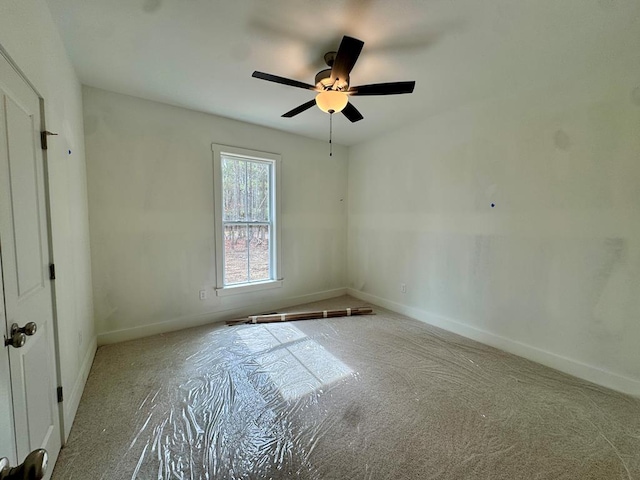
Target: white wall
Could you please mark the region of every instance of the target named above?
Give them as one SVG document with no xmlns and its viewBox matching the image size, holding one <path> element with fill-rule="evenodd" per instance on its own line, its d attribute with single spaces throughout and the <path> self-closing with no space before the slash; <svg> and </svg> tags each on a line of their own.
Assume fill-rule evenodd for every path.
<svg viewBox="0 0 640 480">
<path fill-rule="evenodd" d="M 186 327 L 344 293 L 346 281 L 346 148 L 334 146 L 334 157 L 329 157 L 328 143 L 231 120 L 92 88 L 84 87 L 84 102 L 95 313 L 100 343 L 112 342 Z M 258 293 L 215 297 L 212 142 L 282 154 L 282 205 L 283 287 Z M 198 298 L 199 289 L 206 289 L 209 299 L 202 301 Z"/>
<path fill-rule="evenodd" d="M 640 68 L 635 55 L 612 52 L 612 63 L 583 77 L 557 85 L 488 100 L 425 119 L 384 137 L 349 149 L 348 285 L 353 294 L 445 328 L 605 385 L 640 395 L 640 118 Z M 400 283 L 407 283 L 407 293 L 400 293 Z"/>
<path fill-rule="evenodd" d="M 48 156 L 53 246 L 53 254 L 57 272 L 55 287 L 60 345 L 60 364 L 62 385 L 65 393 L 64 410 L 64 434 L 68 435 L 96 348 L 96 338 L 93 320 L 84 143 L 81 88 L 45 2 L 41 0 L 3 0 L 0 4 L 0 44 L 25 74 L 45 100 L 45 119 L 48 130 L 58 133 L 58 137 L 50 137 Z"/>
</svg>

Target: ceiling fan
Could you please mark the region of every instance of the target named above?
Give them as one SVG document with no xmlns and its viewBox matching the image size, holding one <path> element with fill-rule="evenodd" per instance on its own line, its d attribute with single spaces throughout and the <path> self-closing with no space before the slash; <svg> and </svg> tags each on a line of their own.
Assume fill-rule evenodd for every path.
<svg viewBox="0 0 640 480">
<path fill-rule="evenodd" d="M 259 79 L 318 92 L 315 98 L 285 113 L 282 117 L 291 118 L 303 112 L 316 105 L 323 111 L 330 114 L 341 112 L 353 123 L 363 119 L 362 115 L 349 100 L 349 96 L 365 96 L 407 94 L 413 92 L 415 85 L 415 81 L 383 83 L 357 86 L 350 86 L 350 74 L 362 50 L 364 42 L 344 35 L 337 52 L 329 52 L 324 55 L 324 59 L 329 68 L 320 71 L 315 77 L 315 85 L 262 72 L 254 71 L 252 76 Z"/>
</svg>

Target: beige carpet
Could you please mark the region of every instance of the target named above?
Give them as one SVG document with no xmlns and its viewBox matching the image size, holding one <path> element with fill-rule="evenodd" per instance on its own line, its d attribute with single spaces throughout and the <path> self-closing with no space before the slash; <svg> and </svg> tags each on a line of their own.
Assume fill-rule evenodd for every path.
<svg viewBox="0 0 640 480">
<path fill-rule="evenodd" d="M 375 307 L 377 315 L 261 325 L 209 326 L 103 347 L 98 351 L 67 446 L 62 451 L 53 475 L 54 480 L 91 479 L 287 479 L 640 479 L 640 400 L 590 384 L 528 361 Z M 304 306 L 308 309 L 365 305 L 357 300 L 346 297 Z"/>
</svg>

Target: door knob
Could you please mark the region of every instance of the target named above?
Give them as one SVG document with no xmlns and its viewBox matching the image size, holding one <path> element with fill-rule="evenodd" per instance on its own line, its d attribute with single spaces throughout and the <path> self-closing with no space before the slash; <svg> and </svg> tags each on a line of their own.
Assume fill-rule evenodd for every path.
<svg viewBox="0 0 640 480">
<path fill-rule="evenodd" d="M 26 337 L 25 333 L 19 332 L 15 332 L 9 339 L 5 338 L 4 343 L 5 347 L 10 345 L 15 348 L 19 348 L 23 346 L 26 342 Z M 3 480 L 1 476 L 0 480 Z"/>
<path fill-rule="evenodd" d="M 22 333 L 28 336 L 34 335 L 37 331 L 37 324 L 34 322 L 29 322 L 23 327 L 19 327 L 17 323 L 12 324 L 11 329 L 11 334 L 12 336 L 18 333 Z"/>
<path fill-rule="evenodd" d="M 0 480 L 41 480 L 45 475 L 48 464 L 48 455 L 45 449 L 36 449 L 27 456 L 22 464 L 11 469 L 8 459 L 4 458 L 0 458 Z"/>
</svg>

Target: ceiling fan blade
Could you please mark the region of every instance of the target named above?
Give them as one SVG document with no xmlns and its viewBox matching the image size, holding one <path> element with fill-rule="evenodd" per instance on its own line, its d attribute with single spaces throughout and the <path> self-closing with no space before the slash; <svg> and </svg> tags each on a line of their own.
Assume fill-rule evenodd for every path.
<svg viewBox="0 0 640 480">
<path fill-rule="evenodd" d="M 405 82 L 396 82 L 356 86 L 349 89 L 349 94 L 354 96 L 391 95 L 412 93 L 415 86 L 415 81 L 409 81 Z"/>
<path fill-rule="evenodd" d="M 353 123 L 363 119 L 363 117 L 361 113 L 357 110 L 355 106 L 349 102 L 346 107 L 342 110 L 342 112 L 346 118 L 350 120 Z"/>
<path fill-rule="evenodd" d="M 316 90 L 315 86 L 294 80 L 258 71 L 253 71 L 252 77 L 276 83 L 296 87 L 311 90 Z"/>
<path fill-rule="evenodd" d="M 307 110 L 315 105 L 316 105 L 316 100 L 314 99 L 301 105 L 289 111 L 282 115 L 282 117 L 290 118 L 299 114 Z"/>
<path fill-rule="evenodd" d="M 349 75 L 355 64 L 362 50 L 364 43 L 363 41 L 347 36 L 344 36 L 341 42 L 332 66 L 331 77 L 332 81 L 348 82 Z"/>
</svg>

